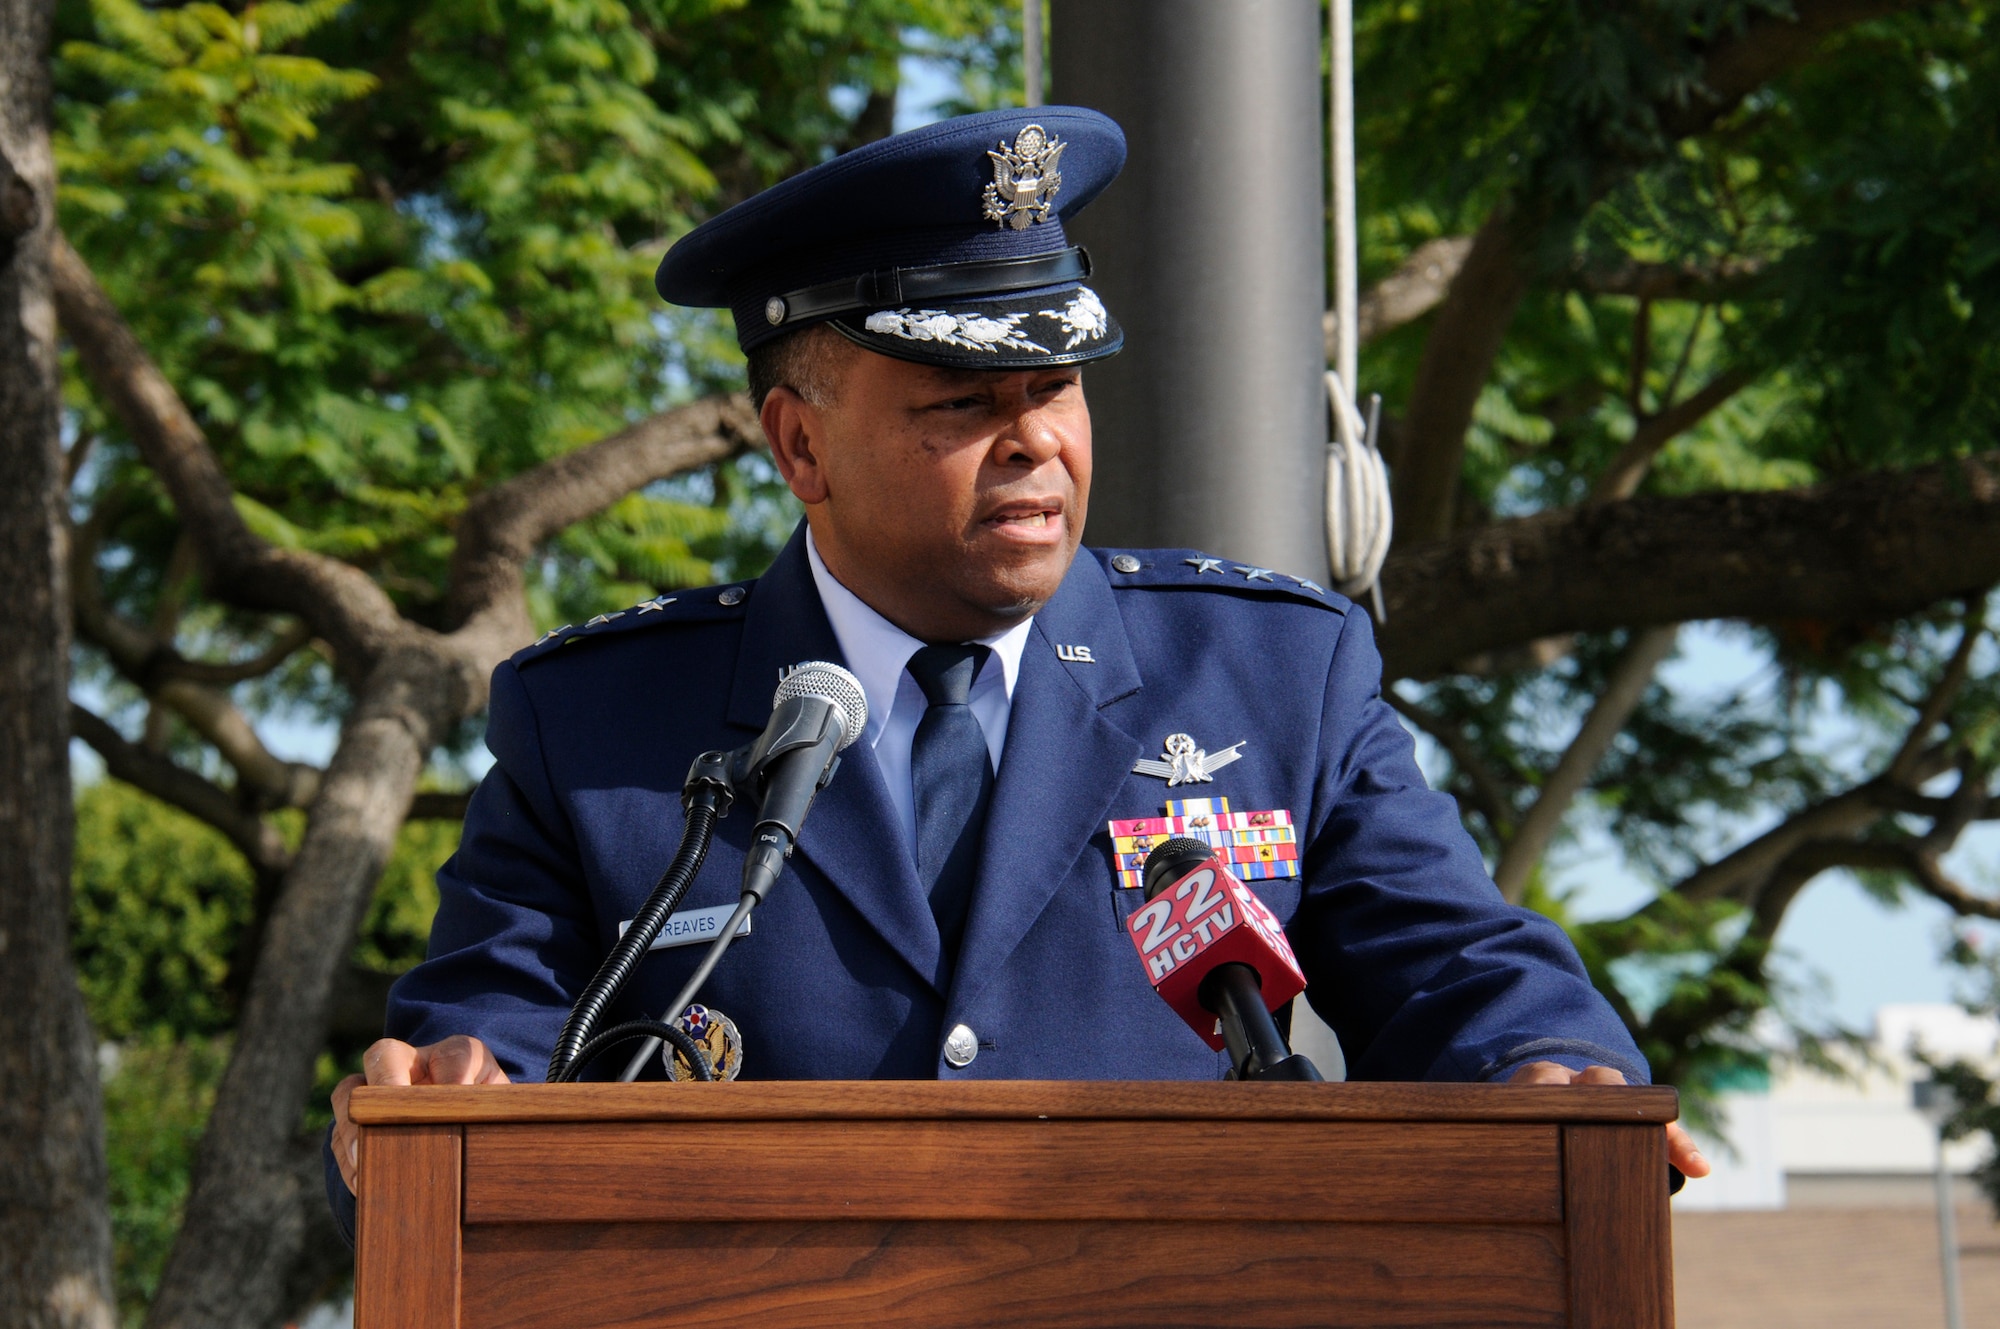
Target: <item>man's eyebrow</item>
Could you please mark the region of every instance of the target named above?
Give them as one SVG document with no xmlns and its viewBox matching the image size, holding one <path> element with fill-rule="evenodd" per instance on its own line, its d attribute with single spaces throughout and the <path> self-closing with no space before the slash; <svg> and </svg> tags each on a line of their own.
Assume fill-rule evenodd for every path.
<svg viewBox="0 0 2000 1329">
<path fill-rule="evenodd" d="M 927 386 L 939 392 L 981 386 L 1023 372 L 1019 369 L 984 369 L 965 367 L 923 366 L 927 371 Z M 1030 369 L 1032 373 L 1067 372 L 1073 377 L 1080 376 L 1081 366 L 1060 365 Z"/>
<path fill-rule="evenodd" d="M 950 368 L 939 366 L 928 366 L 927 383 L 935 390 L 948 390 L 981 385 L 992 381 L 1006 371 L 984 370 L 965 368 Z"/>
</svg>

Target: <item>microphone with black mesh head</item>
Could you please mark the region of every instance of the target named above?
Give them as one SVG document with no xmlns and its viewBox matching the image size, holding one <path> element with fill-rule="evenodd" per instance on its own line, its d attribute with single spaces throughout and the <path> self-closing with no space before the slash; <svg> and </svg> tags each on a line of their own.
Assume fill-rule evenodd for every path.
<svg viewBox="0 0 2000 1329">
<path fill-rule="evenodd" d="M 757 741 L 732 755 L 730 776 L 737 790 L 755 794 L 760 809 L 744 868 L 742 891 L 760 901 L 775 882 L 796 843 L 802 823 L 818 790 L 831 778 L 838 765 L 838 754 L 861 736 L 867 721 L 867 701 L 859 681 L 847 669 L 824 661 L 808 661 L 787 672 L 776 691 L 772 716 Z"/>
</svg>

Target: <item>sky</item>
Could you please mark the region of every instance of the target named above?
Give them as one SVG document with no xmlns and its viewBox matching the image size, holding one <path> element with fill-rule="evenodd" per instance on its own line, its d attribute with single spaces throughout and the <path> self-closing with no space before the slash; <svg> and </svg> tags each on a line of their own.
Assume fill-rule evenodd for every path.
<svg viewBox="0 0 2000 1329">
<path fill-rule="evenodd" d="M 1935 901 L 1908 891 L 1902 907 L 1887 907 L 1869 895 L 1845 872 L 1828 872 L 1815 879 L 1789 911 L 1777 937 L 1780 971 L 1802 986 L 1806 1009 L 1847 1027 L 1866 1029 L 1876 1008 L 1886 1004 L 1954 1001 L 1956 975 L 1940 962 L 1950 911 Z M 1691 624 L 1683 629 L 1677 654 L 1661 669 L 1661 682 L 1683 697 L 1728 696 L 1770 669 L 1768 659 L 1726 624 Z M 1578 892 L 1573 903 L 1580 918 L 1622 915 L 1649 897 L 1650 887 L 1627 871 L 1607 836 L 1586 834 L 1578 843 L 1551 856 L 1551 879 L 1559 890 Z M 2000 886 L 2000 827 L 1988 825 L 1970 831 L 1944 863 L 1960 880 L 1979 890 Z M 1821 748 L 1840 721 L 1828 717 L 1804 738 L 1807 746 Z"/>
</svg>

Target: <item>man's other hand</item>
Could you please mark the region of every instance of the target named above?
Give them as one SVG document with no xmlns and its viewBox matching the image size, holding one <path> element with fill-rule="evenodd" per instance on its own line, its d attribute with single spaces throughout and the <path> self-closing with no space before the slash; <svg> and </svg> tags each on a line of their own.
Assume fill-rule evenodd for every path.
<svg viewBox="0 0 2000 1329">
<path fill-rule="evenodd" d="M 1514 1072 L 1508 1082 L 1518 1084 L 1569 1084 L 1623 1085 L 1628 1082 L 1620 1071 L 1604 1066 L 1592 1066 L 1578 1072 L 1555 1062 L 1539 1061 L 1524 1065 Z M 1678 1122 L 1666 1125 L 1669 1162 L 1690 1178 L 1706 1177 L 1711 1171 L 1711 1165 L 1702 1154 L 1689 1134 Z"/>
<path fill-rule="evenodd" d="M 506 1084 L 509 1079 L 485 1045 L 477 1038 L 459 1035 L 419 1048 L 397 1040 L 383 1039 L 371 1045 L 363 1055 L 364 1075 L 349 1075 L 338 1084 L 331 1095 L 335 1118 L 332 1147 L 337 1165 L 348 1188 L 358 1194 L 358 1134 L 347 1111 L 352 1091 L 362 1085 L 431 1085 Z"/>
</svg>

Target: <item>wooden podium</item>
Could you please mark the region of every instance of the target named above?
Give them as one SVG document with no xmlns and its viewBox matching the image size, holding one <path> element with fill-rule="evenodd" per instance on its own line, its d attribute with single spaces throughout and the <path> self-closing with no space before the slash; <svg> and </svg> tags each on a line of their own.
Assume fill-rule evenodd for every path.
<svg viewBox="0 0 2000 1329">
<path fill-rule="evenodd" d="M 351 1102 L 362 1136 L 356 1295 L 356 1329 L 528 1326 L 1147 1326 L 1573 1325 L 1668 1329 L 1673 1320 L 1664 1124 L 1677 1113 L 1672 1089 L 1455 1085 L 1018 1082 L 762 1083 L 358 1089 Z"/>
</svg>

